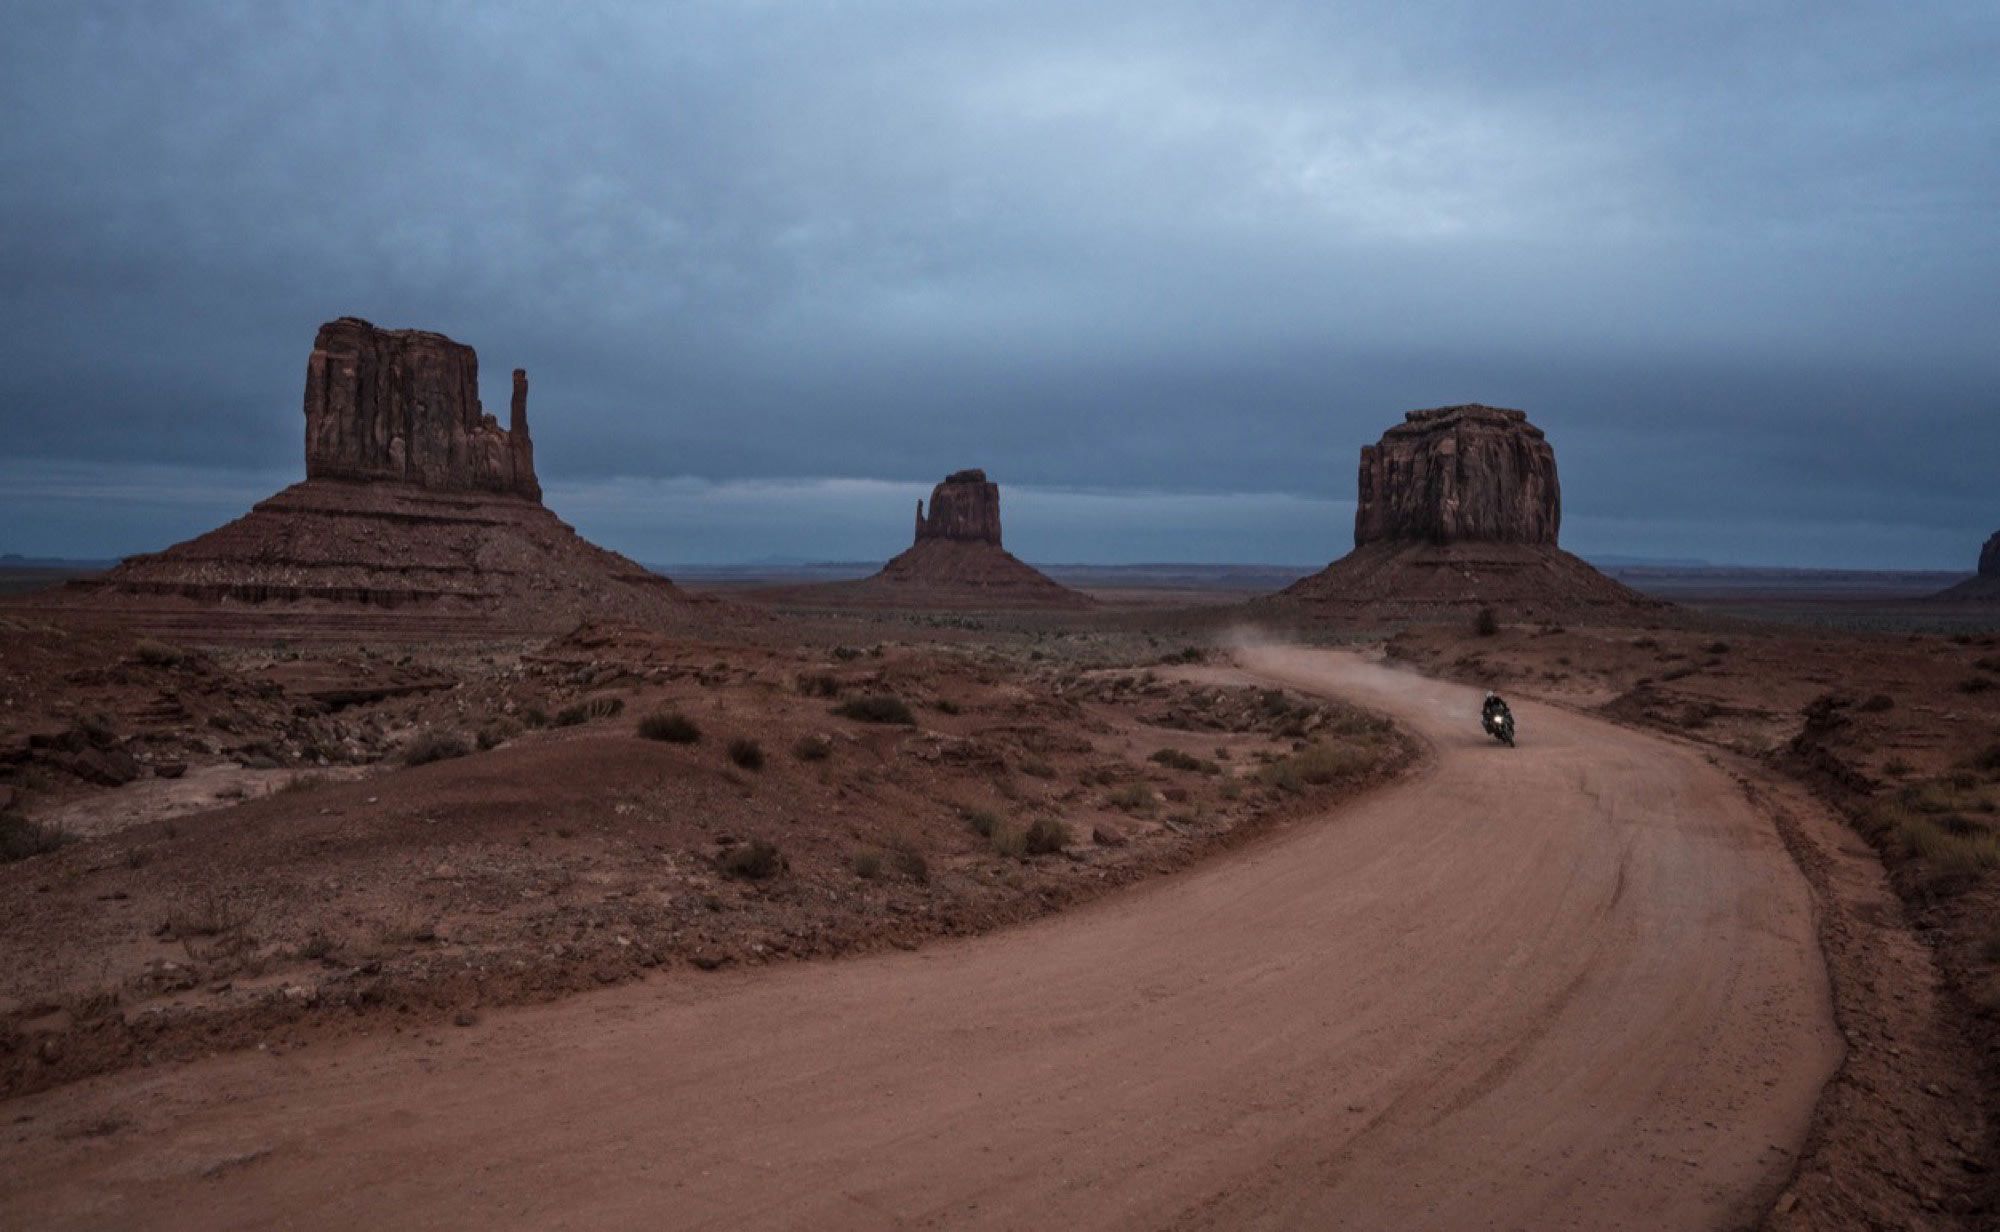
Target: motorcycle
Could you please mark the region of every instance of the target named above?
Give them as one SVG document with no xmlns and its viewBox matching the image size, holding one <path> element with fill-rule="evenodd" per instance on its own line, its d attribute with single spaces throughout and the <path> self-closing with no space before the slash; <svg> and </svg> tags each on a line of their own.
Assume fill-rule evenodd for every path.
<svg viewBox="0 0 2000 1232">
<path fill-rule="evenodd" d="M 1497 713 L 1482 716 L 1482 725 L 1489 734 L 1511 748 L 1515 746 L 1515 723 L 1511 711 L 1501 711 Z"/>
</svg>

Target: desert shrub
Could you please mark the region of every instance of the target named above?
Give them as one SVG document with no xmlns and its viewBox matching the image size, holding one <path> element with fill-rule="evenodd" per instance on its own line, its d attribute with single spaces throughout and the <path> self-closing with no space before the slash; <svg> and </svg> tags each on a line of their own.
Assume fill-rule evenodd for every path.
<svg viewBox="0 0 2000 1232">
<path fill-rule="evenodd" d="M 1053 779 L 1057 773 L 1056 768 L 1050 763 L 1038 757 L 1028 756 L 1022 758 L 1016 765 L 1023 774 L 1043 779 Z"/>
<path fill-rule="evenodd" d="M 481 728 L 476 737 L 476 743 L 481 750 L 491 750 L 520 734 L 522 730 L 521 724 L 513 719 L 503 717 L 488 723 Z"/>
<path fill-rule="evenodd" d="M 15 812 L 0 813 L 0 863 L 9 863 L 52 852 L 73 841 L 74 837 L 58 827 L 31 820 Z"/>
<path fill-rule="evenodd" d="M 928 884 L 930 875 L 927 859 L 914 845 L 902 845 L 893 850 L 892 859 L 896 872 L 919 884 Z"/>
<path fill-rule="evenodd" d="M 2000 687 L 2000 682 L 1989 676 L 1975 675 L 1966 678 L 1959 683 L 1957 687 L 1959 692 L 1973 695 L 1986 693 Z"/>
<path fill-rule="evenodd" d="M 1155 799 L 1152 790 L 1143 783 L 1131 783 L 1110 794 L 1107 802 L 1110 806 L 1129 812 L 1150 812 L 1155 806 Z"/>
<path fill-rule="evenodd" d="M 832 652 L 833 657 L 838 661 L 846 662 L 855 660 L 864 656 L 865 652 L 858 648 L 843 645 L 835 648 Z"/>
<path fill-rule="evenodd" d="M 1708 644 L 1705 648 L 1705 652 L 1711 655 L 1720 655 L 1729 653 L 1732 648 L 1728 642 L 1719 640 Z"/>
<path fill-rule="evenodd" d="M 655 712 L 642 718 L 637 725 L 637 733 L 645 739 L 678 744 L 693 744 L 701 741 L 702 733 L 698 724 L 679 710 Z"/>
<path fill-rule="evenodd" d="M 1173 748 L 1162 748 L 1151 755 L 1150 760 L 1165 767 L 1178 770 L 1208 774 L 1219 773 L 1220 767 L 1215 763 Z"/>
<path fill-rule="evenodd" d="M 1489 637 L 1497 635 L 1500 631 L 1500 624 L 1495 610 L 1490 607 L 1482 607 L 1476 615 L 1474 625 L 1475 634 L 1482 637 Z"/>
<path fill-rule="evenodd" d="M 1376 757 L 1374 749 L 1357 745 L 1316 742 L 1281 760 L 1265 767 L 1259 774 L 1266 784 L 1289 792 L 1298 792 L 1309 786 L 1324 785 L 1366 772 L 1375 764 Z"/>
<path fill-rule="evenodd" d="M 1003 823 L 995 827 L 988 837 L 996 853 L 1009 858 L 1019 858 L 1026 855 L 1026 832 L 1018 827 Z"/>
<path fill-rule="evenodd" d="M 561 710 L 555 717 L 554 722 L 556 726 L 574 726 L 593 720 L 615 717 L 624 710 L 624 701 L 621 697 L 601 695 L 585 699 Z"/>
<path fill-rule="evenodd" d="M 830 672 L 803 672 L 797 677 L 796 684 L 797 690 L 802 696 L 832 698 L 838 696 L 841 690 L 841 682 Z"/>
<path fill-rule="evenodd" d="M 520 712 L 522 722 L 529 728 L 541 728 L 550 725 L 550 717 L 544 709 L 538 706 L 529 705 L 522 708 Z"/>
<path fill-rule="evenodd" d="M 2000 673 L 2000 656 L 1984 656 L 1974 661 L 1973 666 L 1980 670 L 1995 673 Z"/>
<path fill-rule="evenodd" d="M 764 880 L 777 875 L 785 866 L 784 858 L 773 843 L 760 839 L 731 847 L 716 859 L 719 870 L 726 875 L 748 880 Z"/>
<path fill-rule="evenodd" d="M 793 754 L 799 761 L 822 761 L 830 757 L 833 750 L 833 742 L 827 737 L 820 735 L 807 735 L 799 738 L 793 745 Z"/>
<path fill-rule="evenodd" d="M 1061 851 L 1070 841 L 1070 834 L 1067 826 L 1061 821 L 1051 818 L 1037 818 L 1027 829 L 1023 837 L 1023 848 L 1027 855 L 1051 854 Z"/>
<path fill-rule="evenodd" d="M 1863 700 L 1858 706 L 1859 711 L 1871 713 L 1880 713 L 1893 709 L 1895 704 L 1894 699 L 1886 693 L 1877 693 Z"/>
<path fill-rule="evenodd" d="M 1882 767 L 1884 773 L 1891 776 L 1898 777 L 1906 776 L 1912 772 L 1914 768 L 1909 762 L 1900 757 L 1891 757 Z"/>
<path fill-rule="evenodd" d="M 1195 664 L 1204 663 L 1207 659 L 1207 653 L 1203 648 L 1196 646 L 1188 646 L 1178 651 L 1167 654 L 1159 661 L 1164 665 Z"/>
<path fill-rule="evenodd" d="M 947 698 L 937 700 L 934 704 L 934 708 L 943 714 L 955 716 L 962 713 L 962 708 L 956 701 Z"/>
<path fill-rule="evenodd" d="M 750 770 L 758 770 L 763 767 L 765 760 L 764 750 L 759 742 L 754 739 L 746 737 L 738 737 L 729 742 L 726 749 L 730 761 L 739 767 Z"/>
<path fill-rule="evenodd" d="M 428 728 L 403 747 L 402 760 L 406 766 L 415 766 L 467 756 L 473 749 L 463 735 L 454 731 Z"/>
<path fill-rule="evenodd" d="M 249 924 L 250 912 L 218 888 L 209 888 L 189 895 L 181 899 L 170 909 L 165 923 L 167 932 L 177 938 L 220 936 L 236 932 Z"/>
<path fill-rule="evenodd" d="M 1995 742 L 1973 756 L 1969 763 L 1972 767 L 1989 773 L 2000 773 L 2000 742 Z"/>
<path fill-rule="evenodd" d="M 1003 821 L 999 815 L 989 810 L 979 809 L 966 809 L 963 814 L 966 823 L 974 832 L 982 837 L 990 838 L 1002 827 Z"/>
<path fill-rule="evenodd" d="M 851 859 L 851 867 L 855 874 L 865 880 L 874 880 L 879 878 L 883 871 L 883 859 L 880 853 L 872 851 L 863 851 L 855 854 Z"/>
<path fill-rule="evenodd" d="M 883 724 L 914 725 L 917 720 L 906 703 L 894 695 L 878 694 L 846 700 L 834 708 L 833 713 L 841 717 L 859 721 Z"/>
<path fill-rule="evenodd" d="M 327 781 L 325 776 L 315 773 L 296 774 L 279 786 L 273 794 L 279 795 L 311 792 L 324 786 Z"/>
<path fill-rule="evenodd" d="M 146 666 L 162 668 L 170 668 L 180 665 L 187 656 L 182 650 L 155 640 L 143 639 L 134 646 L 134 656 L 138 662 Z"/>
</svg>

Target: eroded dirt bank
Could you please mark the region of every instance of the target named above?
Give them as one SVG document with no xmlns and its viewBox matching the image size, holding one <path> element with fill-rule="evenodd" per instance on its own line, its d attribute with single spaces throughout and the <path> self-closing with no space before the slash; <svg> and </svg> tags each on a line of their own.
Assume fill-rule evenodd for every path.
<svg viewBox="0 0 2000 1232">
<path fill-rule="evenodd" d="M 1523 708 L 1530 745 L 1511 752 L 1481 741 L 1466 720 L 1471 692 L 1324 651 L 1247 654 L 1248 672 L 1386 709 L 1433 745 L 1422 775 L 1203 866 L 1028 926 L 924 951 L 628 986 L 417 1038 L 359 1040 L 278 1059 L 250 1054 L 99 1079 L 11 1104 L 18 1120 L 0 1158 L 0 1201 L 31 1226 L 647 1226 L 878 1226 L 897 1219 L 964 1226 L 1066 1226 L 1735 1227 L 1756 1221 L 1787 1181 L 1822 1085 L 1840 1060 L 1808 890 L 1769 821 L 1699 752 L 1550 707 Z"/>
</svg>

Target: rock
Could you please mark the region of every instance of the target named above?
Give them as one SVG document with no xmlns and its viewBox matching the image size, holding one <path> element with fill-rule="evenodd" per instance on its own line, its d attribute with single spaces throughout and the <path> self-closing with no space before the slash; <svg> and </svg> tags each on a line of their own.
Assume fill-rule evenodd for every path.
<svg viewBox="0 0 2000 1232">
<path fill-rule="evenodd" d="M 139 777 L 141 769 L 136 760 L 122 750 L 86 748 L 68 758 L 64 765 L 70 773 L 89 782 L 105 786 L 121 786 Z"/>
<path fill-rule="evenodd" d="M 1560 498 L 1553 448 L 1521 411 L 1468 405 L 1412 412 L 1361 453 L 1353 552 L 1261 603 L 1307 609 L 1343 618 L 1465 617 L 1482 606 L 1500 607 L 1515 618 L 1550 617 L 1563 612 L 1606 609 L 1656 609 L 1662 607 L 1559 548 Z"/>
<path fill-rule="evenodd" d="M 186 761 L 163 761 L 154 764 L 153 770 L 156 777 L 167 779 L 179 779 L 185 775 L 187 768 Z"/>
<path fill-rule="evenodd" d="M 928 514 L 922 501 L 917 504 L 913 546 L 888 561 L 879 573 L 856 582 L 832 583 L 799 589 L 814 602 L 842 606 L 961 609 L 1058 608 L 1094 606 L 1094 599 L 1057 583 L 1002 548 L 998 485 L 988 480 L 983 470 L 969 469 L 952 473 L 932 490 Z"/>
<path fill-rule="evenodd" d="M 1092 830 L 1092 839 L 1095 844 L 1106 847 L 1123 847 L 1129 841 L 1121 831 L 1105 823 L 1096 823 Z"/>
<path fill-rule="evenodd" d="M 1996 533 L 1985 542 L 1979 557 L 1977 574 L 1935 596 L 1939 599 L 1990 603 L 2000 601 L 2000 531 Z"/>
<path fill-rule="evenodd" d="M 439 491 L 493 491 L 541 500 L 526 422 L 526 371 L 516 369 L 509 431 L 483 412 L 479 397 L 475 350 L 439 334 L 417 330 L 382 330 L 359 318 L 344 317 L 321 326 L 309 359 L 305 396 L 307 478 L 387 480 Z"/>
<path fill-rule="evenodd" d="M 1408 412 L 1403 423 L 1388 430 L 1378 444 L 1361 449 L 1355 546 L 1386 540 L 1421 541 L 1442 544 L 1464 542 L 1556 544 L 1560 520 L 1560 494 L 1553 451 L 1541 430 L 1528 423 L 1524 412 L 1472 405 Z"/>
<path fill-rule="evenodd" d="M 508 428 L 480 407 L 475 351 L 435 332 L 382 329 L 348 316 L 320 327 L 309 361 L 304 399 L 306 479 L 262 501 L 240 519 L 157 553 L 139 555 L 37 600 L 37 605 L 119 611 L 138 623 L 194 605 L 204 606 L 207 632 L 234 625 L 266 638 L 279 624 L 306 634 L 350 638 L 369 633 L 560 633 L 591 619 L 658 627 L 692 620 L 696 608 L 723 605 L 691 600 L 662 576 L 584 539 L 542 505 L 527 419 L 527 374 L 515 369 Z"/>
<path fill-rule="evenodd" d="M 968 469 L 953 473 L 933 489 L 928 517 L 922 500 L 917 504 L 915 542 L 937 539 L 985 543 L 1000 547 L 1002 543 L 998 485 L 988 481 L 982 469 Z"/>
</svg>

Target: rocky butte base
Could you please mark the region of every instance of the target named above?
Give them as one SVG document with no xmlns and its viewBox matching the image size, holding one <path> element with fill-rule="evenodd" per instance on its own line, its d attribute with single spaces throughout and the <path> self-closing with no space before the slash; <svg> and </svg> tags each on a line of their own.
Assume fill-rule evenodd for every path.
<svg viewBox="0 0 2000 1232">
<path fill-rule="evenodd" d="M 1986 542 L 1982 550 L 1976 575 L 1940 593 L 1935 598 L 1948 601 L 2000 602 L 2000 532 L 1996 532 Z"/>
<path fill-rule="evenodd" d="M 1354 551 L 1264 602 L 1276 606 L 1358 616 L 1422 616 L 1491 605 L 1514 617 L 1542 617 L 1585 609 L 1658 609 L 1664 606 L 1615 581 L 1559 547 L 1560 489 L 1552 446 L 1522 411 L 1470 405 L 1410 412 L 1377 443 L 1361 450 Z"/>
<path fill-rule="evenodd" d="M 980 469 L 955 471 L 933 489 L 928 510 L 918 501 L 913 545 L 867 579 L 797 589 L 784 595 L 785 600 L 841 606 L 966 609 L 1083 608 L 1095 606 L 1095 601 L 1056 582 L 1006 551 L 1002 545 L 998 488 Z"/>
<path fill-rule="evenodd" d="M 503 429 L 479 407 L 474 351 L 433 332 L 380 330 L 353 317 L 323 325 L 308 363 L 305 405 L 307 478 L 260 503 L 236 521 L 164 551 L 130 558 L 102 576 L 73 583 L 42 602 L 124 618 L 129 623 L 186 636 L 434 636 L 560 632 L 590 618 L 656 625 L 686 620 L 693 603 L 667 579 L 584 539 L 542 505 L 527 428 L 525 371 L 515 371 L 511 427 Z"/>
</svg>

